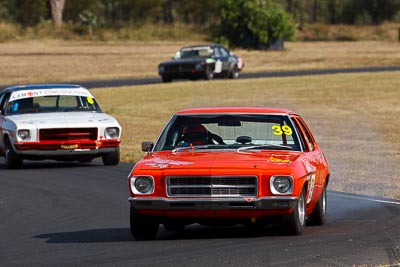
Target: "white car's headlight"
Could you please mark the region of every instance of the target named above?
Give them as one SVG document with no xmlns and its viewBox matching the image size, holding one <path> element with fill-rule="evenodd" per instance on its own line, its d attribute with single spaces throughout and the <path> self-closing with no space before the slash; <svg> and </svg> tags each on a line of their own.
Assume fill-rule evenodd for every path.
<svg viewBox="0 0 400 267">
<path fill-rule="evenodd" d="M 132 175 L 130 184 L 132 192 L 136 194 L 150 194 L 154 192 L 154 178 L 151 176 L 133 176 Z"/>
<path fill-rule="evenodd" d="M 293 180 L 292 176 L 286 175 L 275 175 L 277 176 L 272 176 L 270 180 L 270 188 L 272 193 L 275 194 L 292 194 L 293 192 Z"/>
<path fill-rule="evenodd" d="M 20 131 L 19 129 L 17 133 L 19 138 L 23 141 L 29 140 L 30 138 L 30 130 L 26 129 L 21 129 Z"/>
<path fill-rule="evenodd" d="M 107 127 L 105 131 L 105 135 L 106 139 L 115 139 L 119 137 L 119 128 L 117 127 Z"/>
</svg>

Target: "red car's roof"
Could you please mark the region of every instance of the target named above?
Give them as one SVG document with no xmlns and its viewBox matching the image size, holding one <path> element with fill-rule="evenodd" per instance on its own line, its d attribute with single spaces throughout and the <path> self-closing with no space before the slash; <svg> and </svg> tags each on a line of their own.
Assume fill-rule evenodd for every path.
<svg viewBox="0 0 400 267">
<path fill-rule="evenodd" d="M 256 114 L 296 114 L 296 113 L 288 109 L 281 108 L 259 107 L 251 107 L 239 106 L 235 107 L 229 106 L 226 106 L 222 107 L 201 107 L 184 109 L 177 112 L 175 113 L 178 114 L 216 114 L 223 113 Z"/>
</svg>

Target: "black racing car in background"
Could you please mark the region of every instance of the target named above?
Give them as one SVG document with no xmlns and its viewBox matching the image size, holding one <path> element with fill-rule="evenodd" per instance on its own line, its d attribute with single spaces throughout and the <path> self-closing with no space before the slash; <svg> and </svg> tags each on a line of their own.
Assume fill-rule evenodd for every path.
<svg viewBox="0 0 400 267">
<path fill-rule="evenodd" d="M 222 45 L 216 44 L 211 44 L 209 45 L 197 45 L 184 47 L 180 49 L 172 60 L 160 63 L 158 67 L 158 72 L 161 77 L 163 82 L 170 82 L 174 79 L 192 79 L 190 80 L 203 79 L 210 80 L 215 77 L 219 77 L 235 79 L 239 77 L 240 72 L 244 66 L 244 62 L 242 58 L 238 57 Z"/>
</svg>

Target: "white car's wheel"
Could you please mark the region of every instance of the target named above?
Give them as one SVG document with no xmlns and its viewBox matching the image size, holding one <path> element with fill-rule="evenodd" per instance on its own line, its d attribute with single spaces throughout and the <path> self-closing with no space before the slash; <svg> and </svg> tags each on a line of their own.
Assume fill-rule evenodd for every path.
<svg viewBox="0 0 400 267">
<path fill-rule="evenodd" d="M 7 169 L 18 169 L 22 167 L 23 160 L 22 159 L 14 150 L 9 140 L 7 138 L 5 145 L 6 146 L 5 153 L 5 165 Z"/>
<path fill-rule="evenodd" d="M 102 156 L 102 160 L 104 165 L 118 165 L 120 158 L 120 151 L 119 147 L 113 152 L 112 152 L 105 154 Z"/>
</svg>

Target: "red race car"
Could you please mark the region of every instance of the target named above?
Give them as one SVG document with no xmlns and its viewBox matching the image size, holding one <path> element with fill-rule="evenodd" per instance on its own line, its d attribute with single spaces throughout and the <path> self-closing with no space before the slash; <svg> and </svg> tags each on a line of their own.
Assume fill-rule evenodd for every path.
<svg viewBox="0 0 400 267">
<path fill-rule="evenodd" d="M 194 223 L 205 225 L 243 224 L 255 229 L 260 229 L 274 221 L 286 233 L 296 235 L 302 234 L 308 219 L 311 224 L 322 225 L 326 221 L 327 199 L 326 190 L 330 175 L 328 162 L 302 118 L 295 112 L 285 109 L 258 107 L 207 107 L 182 110 L 173 115 L 162 131 L 156 142 L 142 142 L 142 150 L 149 152 L 142 160 L 136 163 L 128 177 L 130 196 L 130 226 L 132 236 L 137 239 L 155 239 L 161 223 L 166 230 L 182 230 L 187 225 Z"/>
</svg>

